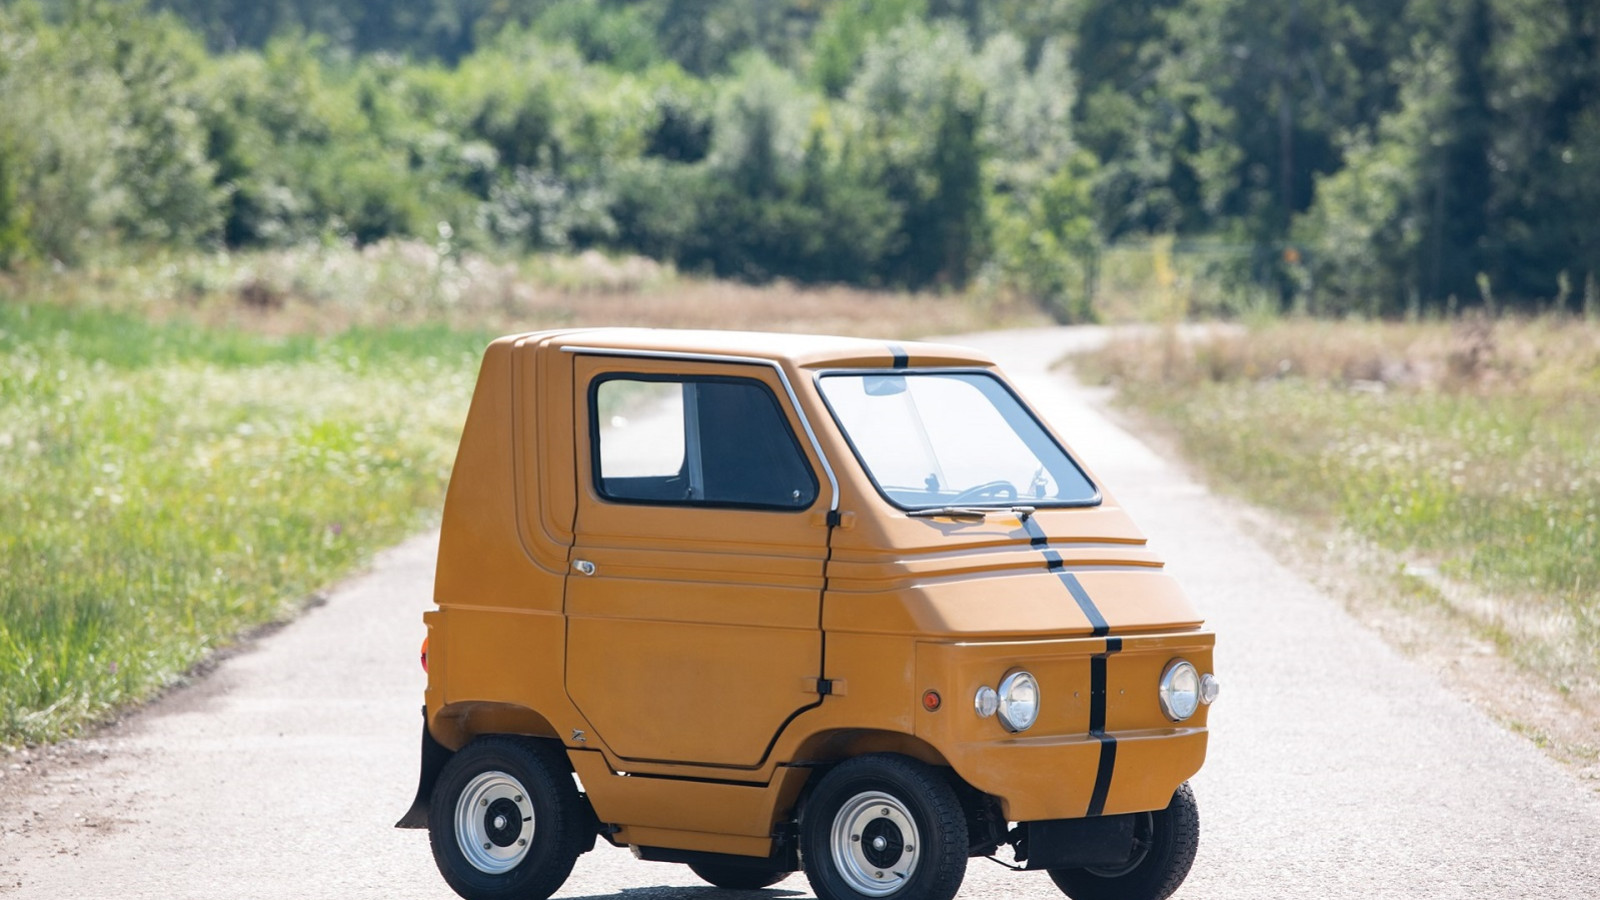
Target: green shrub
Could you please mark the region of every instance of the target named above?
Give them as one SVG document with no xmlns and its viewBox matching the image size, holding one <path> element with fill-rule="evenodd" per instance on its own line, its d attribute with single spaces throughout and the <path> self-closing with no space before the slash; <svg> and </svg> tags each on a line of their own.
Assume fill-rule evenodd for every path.
<svg viewBox="0 0 1600 900">
<path fill-rule="evenodd" d="M 48 23 L 34 6 L 0 7 L 0 144 L 0 262 L 33 255 L 72 263 L 119 241 L 201 244 L 218 236 L 225 192 L 214 185 L 215 169 L 207 155 L 195 77 L 204 55 L 193 36 L 170 19 L 148 17 L 128 5 L 93 2 L 73 5 L 61 25 Z"/>
</svg>

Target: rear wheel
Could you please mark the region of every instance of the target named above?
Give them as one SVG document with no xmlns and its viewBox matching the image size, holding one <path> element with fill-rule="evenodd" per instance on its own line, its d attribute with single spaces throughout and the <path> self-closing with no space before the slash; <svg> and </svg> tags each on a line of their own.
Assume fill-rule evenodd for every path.
<svg viewBox="0 0 1600 900">
<path fill-rule="evenodd" d="M 830 771 L 821 781 L 806 806 L 801 819 L 801 855 L 805 871 L 818 900 L 862 900 L 866 898 L 916 898 L 920 900 L 950 900 L 959 888 L 966 868 L 968 839 L 965 815 L 950 783 L 936 770 L 918 761 L 892 754 L 875 754 L 850 759 Z"/>
<path fill-rule="evenodd" d="M 497 735 L 475 739 L 452 758 L 440 775 L 431 798 L 429 829 L 434 858 L 444 879 L 456 893 L 469 900 L 542 900 L 561 888 L 580 852 L 585 818 L 582 803 L 565 762 L 557 752 L 536 739 Z"/>
<path fill-rule="evenodd" d="M 1199 822 L 1197 806 L 1191 789 L 1187 783 L 1178 788 L 1167 809 L 1139 814 L 1135 822 L 1134 854 L 1128 862 L 1120 866 L 1049 870 L 1049 875 L 1062 892 L 1074 900 L 1165 900 L 1182 884 L 1192 865 L 1198 848 Z"/>
<path fill-rule="evenodd" d="M 785 879 L 791 873 L 760 868 L 712 863 L 691 863 L 690 868 L 695 874 L 708 883 L 720 888 L 739 890 L 756 890 L 772 886 Z"/>
</svg>

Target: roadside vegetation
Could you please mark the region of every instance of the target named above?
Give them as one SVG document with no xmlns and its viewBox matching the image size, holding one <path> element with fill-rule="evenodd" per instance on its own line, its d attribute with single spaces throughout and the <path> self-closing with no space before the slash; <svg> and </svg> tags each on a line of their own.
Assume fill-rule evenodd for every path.
<svg viewBox="0 0 1600 900">
<path fill-rule="evenodd" d="M 1600 721 L 1600 580 L 1600 389 L 1600 322 L 1564 315 L 1492 318 L 1479 314 L 1452 321 L 1398 323 L 1273 320 L 1186 340 L 1169 330 L 1125 337 L 1076 362 L 1081 378 L 1117 386 L 1121 399 L 1171 432 L 1213 485 L 1290 516 L 1311 533 L 1380 550 L 1396 603 L 1424 597 Z M 1574 751 L 1600 759 L 1600 745 Z"/>
<path fill-rule="evenodd" d="M 647 258 L 607 256 L 599 252 L 492 255 L 466 250 L 443 240 L 432 242 L 388 240 L 358 248 L 339 242 L 248 252 L 170 252 L 110 257 L 95 265 L 76 269 L 24 268 L 8 277 L 0 272 L 0 301 L 5 297 L 117 310 L 155 321 L 182 321 L 213 328 L 230 328 L 268 335 L 331 334 L 350 327 L 435 327 L 491 333 L 578 325 L 607 324 L 660 327 L 809 331 L 846 334 L 895 334 L 907 338 L 972 331 L 1003 324 L 1025 325 L 1050 321 L 1037 306 L 1003 294 L 922 293 L 776 282 L 759 285 L 689 276 Z"/>
<path fill-rule="evenodd" d="M 333 337 L 267 338 L 241 331 L 210 331 L 184 323 L 152 324 L 127 313 L 0 301 L 0 572 L 0 745 L 57 739 L 129 702 L 147 698 L 244 630 L 291 615 L 316 590 L 423 525 L 442 495 L 480 339 L 437 329 L 350 330 Z"/>
</svg>

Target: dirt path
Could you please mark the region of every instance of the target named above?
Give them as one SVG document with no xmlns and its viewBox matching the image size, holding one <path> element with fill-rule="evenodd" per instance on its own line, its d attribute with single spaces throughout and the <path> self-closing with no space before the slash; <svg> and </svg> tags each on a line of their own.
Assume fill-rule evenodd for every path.
<svg viewBox="0 0 1600 900">
<path fill-rule="evenodd" d="M 991 351 L 1139 520 L 1219 634 L 1216 660 L 1225 690 L 1214 712 L 1210 760 L 1195 782 L 1204 824 L 1200 857 L 1180 898 L 1600 897 L 1600 796 L 1452 692 L 1432 673 L 1403 657 L 1246 536 L 1240 509 L 1217 499 L 1097 412 L 1087 392 L 1046 371 L 1070 344 L 1098 338 L 1092 329 L 981 334 L 962 341 Z M 422 675 L 416 663 L 421 611 L 429 604 L 433 538 L 422 536 L 384 555 L 371 573 L 335 590 L 326 604 L 222 663 L 211 676 L 164 699 L 103 736 L 33 760 L 10 759 L 0 783 L 0 895 L 35 898 L 451 898 L 432 866 L 425 834 L 389 828 L 413 790 Z M 656 900 L 731 896 L 702 885 L 683 867 L 638 862 L 609 847 L 585 856 L 560 896 Z M 1059 897 L 1042 874 L 1011 874 L 975 859 L 961 897 Z M 810 896 L 805 881 L 796 875 L 766 896 Z"/>
</svg>

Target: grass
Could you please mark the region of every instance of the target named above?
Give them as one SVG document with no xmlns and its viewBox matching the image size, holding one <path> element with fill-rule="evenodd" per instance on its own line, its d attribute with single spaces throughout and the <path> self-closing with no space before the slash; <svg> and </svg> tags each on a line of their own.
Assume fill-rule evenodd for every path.
<svg viewBox="0 0 1600 900">
<path fill-rule="evenodd" d="M 291 615 L 312 591 L 362 562 L 373 551 L 423 526 L 441 498 L 482 338 L 402 329 L 386 333 L 353 331 L 331 338 L 263 339 L 243 332 L 209 332 L 179 324 L 158 325 L 121 313 L 0 302 L 0 572 L 0 743 L 44 741 L 65 736 L 126 703 L 147 698 L 243 630 Z"/>
<path fill-rule="evenodd" d="M 1078 362 L 1083 377 L 1117 385 L 1123 398 L 1170 428 L 1213 483 L 1321 529 L 1346 533 L 1384 550 L 1408 573 L 1437 585 L 1481 635 L 1563 695 L 1587 696 L 1600 686 L 1600 441 L 1600 324 L 1564 317 L 1401 324 L 1278 321 L 1186 342 L 1169 333 L 1125 338 Z"/>
<path fill-rule="evenodd" d="M 0 746 L 61 739 L 152 695 L 252 627 L 292 616 L 316 590 L 362 565 L 374 551 L 428 525 L 439 509 L 484 342 L 494 334 L 545 327 L 598 324 L 802 330 L 901 337 L 1045 321 L 1039 313 L 980 299 L 777 286 L 761 288 L 689 279 L 647 261 L 585 256 L 496 261 L 413 242 L 365 248 L 306 248 L 251 255 L 159 256 L 79 271 L 32 270 L 0 279 Z"/>
</svg>

